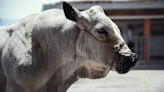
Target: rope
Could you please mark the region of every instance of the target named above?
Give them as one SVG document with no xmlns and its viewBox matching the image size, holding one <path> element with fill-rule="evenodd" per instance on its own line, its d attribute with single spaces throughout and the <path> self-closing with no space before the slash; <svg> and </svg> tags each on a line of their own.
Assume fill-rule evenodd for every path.
<svg viewBox="0 0 164 92">
<path fill-rule="evenodd" d="M 126 43 L 124 42 L 122 42 L 122 44 L 121 42 L 117 48 L 114 48 L 114 50 L 116 53 L 117 55 L 119 52 Z M 110 70 L 112 70 L 113 66 L 116 61 L 117 57 L 117 56 L 116 54 L 113 60 L 109 69 Z"/>
</svg>

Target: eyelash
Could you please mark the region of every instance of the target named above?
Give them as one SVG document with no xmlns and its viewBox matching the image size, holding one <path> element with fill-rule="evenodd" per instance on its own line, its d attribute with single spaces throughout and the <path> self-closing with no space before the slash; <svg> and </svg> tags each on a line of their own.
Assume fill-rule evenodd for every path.
<svg viewBox="0 0 164 92">
<path fill-rule="evenodd" d="M 107 32 L 105 29 L 99 29 L 96 31 L 100 34 L 105 34 L 106 36 Z"/>
</svg>

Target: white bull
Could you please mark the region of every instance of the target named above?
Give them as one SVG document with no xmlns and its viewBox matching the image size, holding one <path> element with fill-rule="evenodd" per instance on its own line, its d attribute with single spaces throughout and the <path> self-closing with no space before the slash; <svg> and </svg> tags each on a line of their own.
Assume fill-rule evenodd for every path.
<svg viewBox="0 0 164 92">
<path fill-rule="evenodd" d="M 136 60 L 136 56 L 128 47 L 121 36 L 120 31 L 116 24 L 109 18 L 105 14 L 103 10 L 100 6 L 94 6 L 86 10 L 81 12 L 67 3 L 63 1 L 63 10 L 58 9 L 54 9 L 46 11 L 31 17 L 27 20 L 19 23 L 14 27 L 9 28 L 14 31 L 12 31 L 11 36 L 3 51 L 2 58 L 2 64 L 7 81 L 7 92 L 65 92 L 69 87 L 73 83 L 80 77 L 85 78 L 91 78 L 93 79 L 105 77 L 110 69 L 115 63 L 115 68 L 118 73 L 127 73 L 131 67 L 135 66 Z"/>
</svg>

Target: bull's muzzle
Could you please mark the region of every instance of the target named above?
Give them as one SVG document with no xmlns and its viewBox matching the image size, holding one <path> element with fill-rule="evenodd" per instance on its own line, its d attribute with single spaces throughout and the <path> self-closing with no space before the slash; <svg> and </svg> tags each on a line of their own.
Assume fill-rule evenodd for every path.
<svg viewBox="0 0 164 92">
<path fill-rule="evenodd" d="M 128 55 L 120 54 L 119 55 L 118 59 L 116 63 L 116 70 L 117 72 L 122 74 L 126 73 L 136 64 L 137 60 L 137 55 L 135 53 L 131 52 L 132 53 L 128 53 Z"/>
</svg>

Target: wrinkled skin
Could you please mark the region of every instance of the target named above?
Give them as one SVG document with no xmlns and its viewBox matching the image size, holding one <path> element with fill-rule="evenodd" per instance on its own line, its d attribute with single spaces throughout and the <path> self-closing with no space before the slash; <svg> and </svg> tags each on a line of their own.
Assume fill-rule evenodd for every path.
<svg viewBox="0 0 164 92">
<path fill-rule="evenodd" d="M 105 14 L 103 10 L 100 6 L 94 6 L 86 10 L 81 12 L 67 3 L 63 2 L 63 10 L 55 9 L 46 11 L 39 14 L 25 22 L 25 26 L 20 30 L 14 30 L 9 41 L 6 45 L 3 51 L 2 58 L 2 64 L 7 81 L 7 92 L 65 92 L 79 77 L 84 78 L 92 78 L 90 79 L 102 78 L 106 76 L 114 60 L 115 65 L 114 67 L 118 73 L 126 73 L 135 65 L 136 61 L 136 55 L 130 50 L 126 44 L 120 47 L 120 44 L 124 41 L 116 24 L 109 18 Z M 116 47 L 121 49 L 116 51 Z M 117 59 L 114 58 L 117 57 Z"/>
</svg>

